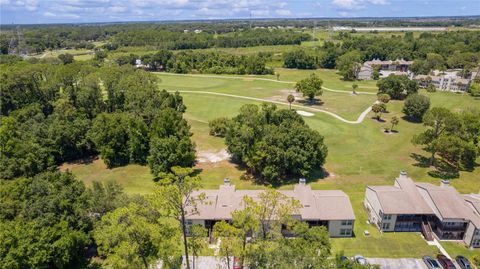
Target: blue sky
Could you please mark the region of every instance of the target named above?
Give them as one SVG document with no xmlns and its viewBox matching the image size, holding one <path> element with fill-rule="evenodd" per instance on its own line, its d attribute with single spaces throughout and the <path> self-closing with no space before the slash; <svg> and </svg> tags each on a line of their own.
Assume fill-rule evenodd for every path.
<svg viewBox="0 0 480 269">
<path fill-rule="evenodd" d="M 251 13 L 253 18 L 324 17 L 380 17 L 435 16 L 480 15 L 480 0 L 339 0 L 201 0 L 0 0 L 0 20 L 1 24 L 20 23 L 63 23 L 86 22 L 137 21 L 199 19 L 221 19 L 248 18 Z"/>
</svg>

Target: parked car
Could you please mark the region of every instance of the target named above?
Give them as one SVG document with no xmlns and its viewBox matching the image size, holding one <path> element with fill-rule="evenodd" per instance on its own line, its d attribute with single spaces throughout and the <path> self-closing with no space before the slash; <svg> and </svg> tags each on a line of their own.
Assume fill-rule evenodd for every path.
<svg viewBox="0 0 480 269">
<path fill-rule="evenodd" d="M 456 269 L 456 267 L 451 260 L 444 255 L 440 254 L 438 255 L 437 256 L 438 262 L 439 262 L 441 266 L 445 269 Z"/>
<path fill-rule="evenodd" d="M 355 255 L 354 258 L 355 262 L 356 262 L 362 265 L 366 265 L 368 264 L 366 260 L 363 256 L 359 255 Z"/>
<path fill-rule="evenodd" d="M 441 269 L 441 268 L 438 262 L 430 256 L 423 256 L 423 260 L 429 269 Z"/>
<path fill-rule="evenodd" d="M 473 269 L 472 265 L 471 264 L 468 259 L 463 256 L 460 255 L 455 258 L 455 259 L 459 266 L 463 269 Z"/>
</svg>

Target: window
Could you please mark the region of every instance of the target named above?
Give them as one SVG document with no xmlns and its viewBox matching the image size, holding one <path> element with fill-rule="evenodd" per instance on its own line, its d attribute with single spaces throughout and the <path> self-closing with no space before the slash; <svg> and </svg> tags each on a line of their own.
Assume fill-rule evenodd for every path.
<svg viewBox="0 0 480 269">
<path fill-rule="evenodd" d="M 382 230 L 389 230 L 390 228 L 390 223 L 383 223 L 382 226 Z"/>
<path fill-rule="evenodd" d="M 472 244 L 475 248 L 476 247 L 480 246 L 480 239 L 475 239 L 476 240 L 473 240 Z"/>
<path fill-rule="evenodd" d="M 341 223 L 341 225 L 345 226 L 349 225 L 347 226 L 351 226 L 353 223 L 353 221 L 351 220 L 343 220 Z"/>
<path fill-rule="evenodd" d="M 352 231 L 351 229 L 340 229 L 340 235 L 345 236 L 350 236 L 352 232 Z"/>
<path fill-rule="evenodd" d="M 387 214 L 383 216 L 383 219 L 386 220 L 391 220 L 392 215 L 391 217 L 391 215 L 387 215 Z"/>
<path fill-rule="evenodd" d="M 191 226 L 193 224 L 192 220 L 188 220 L 190 219 L 186 220 L 186 224 L 187 226 Z"/>
</svg>

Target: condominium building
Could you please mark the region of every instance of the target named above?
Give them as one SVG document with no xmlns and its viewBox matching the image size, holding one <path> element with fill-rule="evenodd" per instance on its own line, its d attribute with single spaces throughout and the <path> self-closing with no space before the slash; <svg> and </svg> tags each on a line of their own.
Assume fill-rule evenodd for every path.
<svg viewBox="0 0 480 269">
<path fill-rule="evenodd" d="M 434 236 L 441 240 L 456 240 L 463 241 L 468 247 L 480 248 L 480 195 L 460 195 L 454 188 L 449 185 L 449 181 L 443 180 L 439 186 L 428 183 L 415 183 L 405 172 L 401 172 L 399 177 L 395 179 L 394 186 L 367 186 L 365 196 L 364 205 L 368 213 L 370 222 L 383 232 L 402 232 L 406 231 L 417 232 L 422 232 L 427 240 L 431 240 Z"/>
<path fill-rule="evenodd" d="M 353 236 L 353 229 L 355 220 L 355 216 L 348 196 L 343 191 L 337 190 L 312 190 L 310 186 L 306 185 L 305 180 L 301 179 L 298 184 L 295 185 L 293 190 L 280 190 L 279 192 L 300 202 L 301 206 L 297 213 L 291 216 L 295 219 L 306 222 L 311 226 L 325 226 L 331 237 L 349 237 Z M 244 207 L 244 197 L 246 196 L 256 200 L 263 190 L 237 190 L 234 185 L 231 185 L 229 180 L 225 179 L 223 185 L 219 186 L 219 189 L 212 189 L 200 190 L 194 193 L 192 197 L 197 197 L 202 194 L 206 197 L 205 201 L 197 206 L 197 214 L 187 215 L 187 225 L 192 225 L 199 224 L 211 231 L 215 223 L 223 220 L 229 222 L 232 220 L 232 213 L 236 210 L 242 210 Z"/>
</svg>

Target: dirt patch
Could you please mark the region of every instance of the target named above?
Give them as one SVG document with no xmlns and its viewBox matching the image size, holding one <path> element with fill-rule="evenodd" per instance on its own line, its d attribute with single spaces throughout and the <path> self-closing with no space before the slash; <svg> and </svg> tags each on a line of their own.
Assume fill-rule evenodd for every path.
<svg viewBox="0 0 480 269">
<path fill-rule="evenodd" d="M 219 151 L 202 151 L 198 152 L 197 157 L 198 164 L 199 163 L 215 163 L 230 159 L 230 154 L 224 149 L 223 149 Z"/>
<path fill-rule="evenodd" d="M 304 99 L 301 94 L 302 93 L 297 93 L 297 92 L 291 89 L 281 89 L 283 90 L 279 90 L 279 94 L 266 98 L 269 100 L 285 102 L 287 102 L 287 99 L 288 95 L 292 94 L 295 98 L 295 102 L 299 101 L 300 100 L 304 100 Z"/>
</svg>

